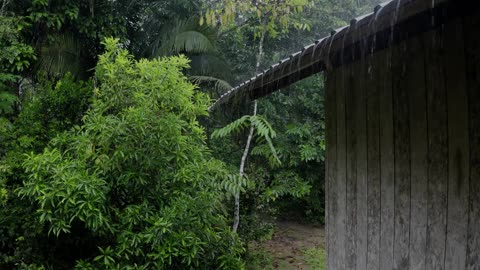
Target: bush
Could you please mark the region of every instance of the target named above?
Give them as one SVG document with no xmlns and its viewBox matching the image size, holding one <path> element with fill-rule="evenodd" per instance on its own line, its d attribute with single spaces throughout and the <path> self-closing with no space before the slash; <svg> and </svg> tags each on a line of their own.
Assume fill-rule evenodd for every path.
<svg viewBox="0 0 480 270">
<path fill-rule="evenodd" d="M 0 228 L 0 269 L 22 268 L 23 261 L 47 261 L 55 251 L 63 248 L 58 241 L 53 241 L 44 230 L 44 226 L 32 218 L 36 210 L 29 201 L 19 199 L 15 190 L 22 186 L 27 177 L 22 164 L 26 158 L 26 153 L 40 153 L 47 145 L 50 139 L 80 123 L 82 117 L 89 106 L 93 91 L 92 83 L 76 82 L 72 76 L 68 75 L 57 82 L 43 81 L 35 85 L 33 92 L 29 94 L 25 93 L 22 99 L 21 110 L 11 121 L 0 117 L 0 188 L 0 205 Z"/>
<path fill-rule="evenodd" d="M 230 231 L 224 216 L 221 193 L 217 181 L 226 171 L 222 163 L 212 158 L 205 144 L 205 133 L 196 120 L 198 116 L 206 114 L 209 100 L 205 95 L 196 92 L 193 85 L 189 83 L 181 71 L 189 65 L 185 57 L 136 61 L 124 50 L 118 48 L 117 41 L 110 39 L 105 42 L 106 53 L 100 57 L 96 72 L 99 88 L 95 88 L 92 106 L 83 119 L 83 124 L 56 137 L 41 154 L 30 154 L 24 163 L 29 178 L 17 193 L 33 203 L 38 223 L 45 227 L 43 236 L 54 243 L 49 256 L 40 257 L 37 261 L 30 259 L 26 264 L 40 264 L 58 269 L 70 268 L 75 264 L 78 269 L 239 269 L 243 267 L 240 257 L 243 249 L 237 236 Z"/>
</svg>

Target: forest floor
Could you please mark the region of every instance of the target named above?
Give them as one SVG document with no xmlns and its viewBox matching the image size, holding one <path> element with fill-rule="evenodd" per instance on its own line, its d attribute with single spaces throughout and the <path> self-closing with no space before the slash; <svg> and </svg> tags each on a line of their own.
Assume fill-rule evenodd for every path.
<svg viewBox="0 0 480 270">
<path fill-rule="evenodd" d="M 323 226 L 317 226 L 309 224 L 302 224 L 290 221 L 278 222 L 272 238 L 255 246 L 254 249 L 261 250 L 265 252 L 269 260 L 269 267 L 264 269 L 295 270 L 321 270 L 325 269 L 325 231 Z"/>
</svg>

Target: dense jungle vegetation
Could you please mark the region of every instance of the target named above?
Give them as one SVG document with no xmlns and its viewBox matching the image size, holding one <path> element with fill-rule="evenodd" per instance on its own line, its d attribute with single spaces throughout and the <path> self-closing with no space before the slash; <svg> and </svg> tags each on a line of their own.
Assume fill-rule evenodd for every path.
<svg viewBox="0 0 480 270">
<path fill-rule="evenodd" d="M 269 238 L 276 219 L 292 218 L 322 225 L 324 218 L 324 138 L 323 85 L 321 76 L 312 77 L 257 102 L 239 99 L 208 112 L 208 108 L 215 99 L 235 85 L 347 22 L 351 18 L 371 10 L 378 0 L 255 0 L 249 1 L 221 0 L 0 0 L 0 269 L 252 269 L 247 243 Z"/>
</svg>

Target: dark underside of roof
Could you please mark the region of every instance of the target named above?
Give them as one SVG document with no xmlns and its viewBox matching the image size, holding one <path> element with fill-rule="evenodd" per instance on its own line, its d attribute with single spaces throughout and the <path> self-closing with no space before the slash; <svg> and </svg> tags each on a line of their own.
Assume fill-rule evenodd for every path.
<svg viewBox="0 0 480 270">
<path fill-rule="evenodd" d="M 215 109 L 218 105 L 230 102 L 234 98 L 242 98 L 246 97 L 253 100 L 262 97 L 312 75 L 326 70 L 354 62 L 368 55 L 388 48 L 405 40 L 420 34 L 440 27 L 457 18 L 471 14 L 480 8 L 480 0 L 394 0 L 375 7 L 373 13 L 352 20 L 349 26 L 332 31 L 331 35 L 319 40 L 273 65 L 268 69 L 225 93 L 211 106 L 210 110 Z"/>
</svg>

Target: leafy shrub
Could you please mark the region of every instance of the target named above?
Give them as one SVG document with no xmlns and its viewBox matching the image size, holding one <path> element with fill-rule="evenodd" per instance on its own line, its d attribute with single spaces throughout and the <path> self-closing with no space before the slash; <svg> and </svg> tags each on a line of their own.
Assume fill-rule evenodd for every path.
<svg viewBox="0 0 480 270">
<path fill-rule="evenodd" d="M 31 94 L 24 93 L 19 114 L 15 116 L 11 122 L 5 118 L 0 118 L 0 187 L 3 185 L 3 190 L 0 189 L 0 204 L 4 203 L 0 208 L 0 268 L 5 269 L 19 268 L 36 269 L 24 262 L 38 261 L 40 262 L 47 261 L 56 251 L 64 248 L 62 241 L 49 237 L 44 226 L 32 217 L 36 210 L 29 201 L 20 199 L 15 191 L 28 178 L 22 165 L 26 158 L 26 153 L 40 153 L 47 145 L 50 139 L 80 123 L 83 116 L 90 104 L 93 91 L 92 82 L 77 82 L 72 76 L 68 75 L 57 82 L 43 81 L 34 85 L 34 90 Z M 80 235 L 75 241 L 82 240 Z"/>
<path fill-rule="evenodd" d="M 74 256 L 77 269 L 209 269 L 213 268 L 238 269 L 243 267 L 240 256 L 243 251 L 239 240 L 229 229 L 224 218 L 218 181 L 226 172 L 222 163 L 212 158 L 205 144 L 205 133 L 196 120 L 198 116 L 206 114 L 209 101 L 205 95 L 195 92 L 195 87 L 189 83 L 181 71 L 189 65 L 185 57 L 135 61 L 126 51 L 119 48 L 116 40 L 110 39 L 105 42 L 106 53 L 101 56 L 95 73 L 100 86 L 95 91 L 92 107 L 84 117 L 82 125 L 55 138 L 42 154 L 30 154 L 24 164 L 30 178 L 19 191 L 20 195 L 35 203 L 38 221 L 46 226 L 49 235 L 58 239 L 77 239 L 80 232 L 87 243 L 68 246 L 71 252 L 99 247 L 92 251 Z M 49 263 L 55 265 L 56 261 L 64 258 L 53 258 Z"/>
<path fill-rule="evenodd" d="M 24 19 L 17 17 L 7 17 L 0 13 L 0 95 L 0 117 L 7 116 L 13 112 L 14 106 L 17 101 L 16 91 L 13 91 L 12 85 L 15 84 L 20 77 L 19 73 L 23 71 L 30 66 L 32 61 L 36 58 L 33 47 L 21 42 L 20 32 L 25 24 Z"/>
</svg>

